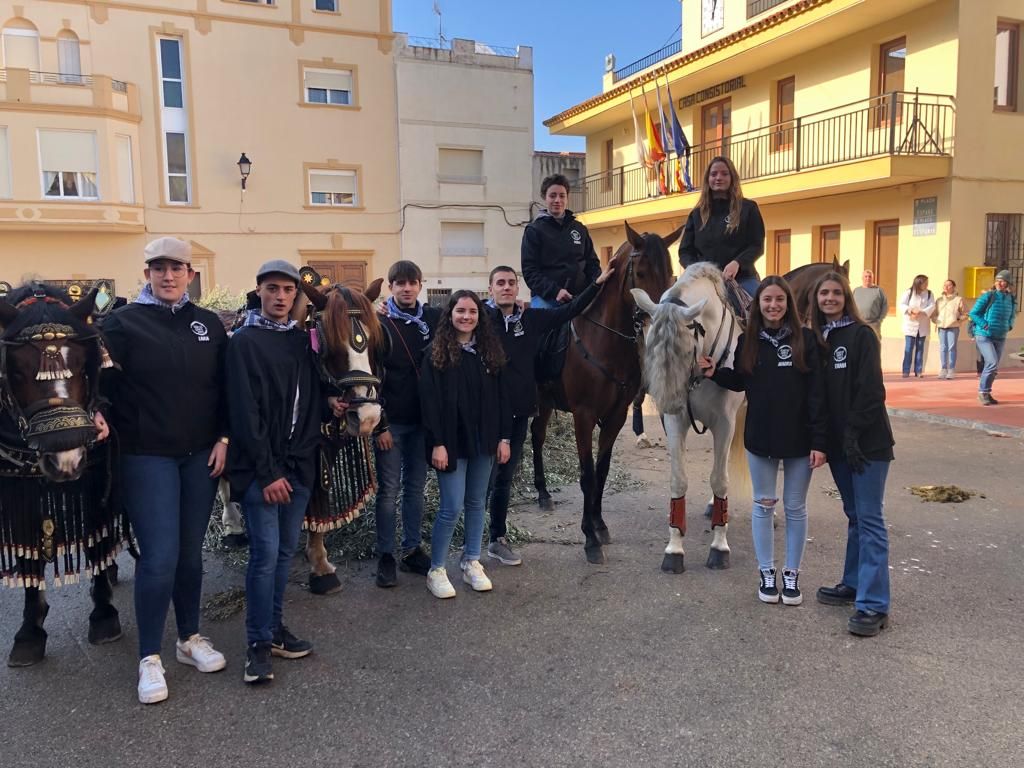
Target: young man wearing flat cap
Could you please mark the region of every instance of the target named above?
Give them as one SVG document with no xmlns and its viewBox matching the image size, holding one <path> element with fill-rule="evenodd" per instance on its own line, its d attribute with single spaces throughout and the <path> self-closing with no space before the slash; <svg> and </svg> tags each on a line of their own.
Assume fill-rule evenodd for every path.
<svg viewBox="0 0 1024 768">
<path fill-rule="evenodd" d="M 233 498 L 241 501 L 249 537 L 250 555 L 246 578 L 247 616 L 246 620 L 247 652 L 244 681 L 254 683 L 273 680 L 271 655 L 295 660 L 311 653 L 312 644 L 293 635 L 283 623 L 283 597 L 292 558 L 296 549 L 314 478 L 314 460 L 323 409 L 319 378 L 314 366 L 307 334 L 289 317 L 299 289 L 299 269 L 283 259 L 265 263 L 256 274 L 260 308 L 249 310 L 243 326 L 229 339 L 226 368 L 231 434 L 229 474 Z"/>
</svg>

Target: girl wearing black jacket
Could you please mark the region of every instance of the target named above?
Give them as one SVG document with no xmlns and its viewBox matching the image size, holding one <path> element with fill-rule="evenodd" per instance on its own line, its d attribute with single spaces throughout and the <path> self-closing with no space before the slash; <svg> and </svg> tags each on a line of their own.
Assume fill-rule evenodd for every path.
<svg viewBox="0 0 1024 768">
<path fill-rule="evenodd" d="M 465 508 L 465 546 L 461 566 L 464 581 L 476 591 L 488 591 L 493 587 L 479 561 L 482 543 L 486 491 L 494 460 L 503 465 L 510 457 L 511 411 L 501 372 L 506 360 L 501 343 L 491 328 L 479 297 L 470 290 L 459 290 L 453 294 L 440 320 L 428 354 L 424 356 L 420 381 L 420 396 L 426 448 L 432 466 L 437 470 L 440 500 L 431 538 L 431 567 L 427 577 L 427 587 L 437 598 L 451 598 L 456 594 L 447 575 L 445 564 L 453 532 L 461 511 Z"/>
<path fill-rule="evenodd" d="M 828 451 L 830 467 L 849 522 L 843 580 L 834 587 L 821 587 L 817 594 L 819 602 L 831 605 L 854 605 L 857 611 L 848 619 L 848 630 L 855 635 L 873 636 L 886 626 L 890 605 L 887 529 L 883 515 L 885 483 L 893 453 L 894 441 L 886 410 L 878 339 L 873 330 L 859 317 L 846 277 L 829 271 L 816 283 L 811 321 L 813 329 L 826 353 L 824 373 L 829 420 Z"/>
<path fill-rule="evenodd" d="M 800 325 L 791 291 L 783 278 L 769 275 L 756 290 L 745 334 L 739 338 L 735 369 L 715 369 L 711 358 L 701 360 L 704 370 L 716 383 L 734 391 L 746 391 L 749 405 L 744 436 L 753 487 L 752 534 L 760 571 L 759 600 L 768 603 L 780 602 L 774 555 L 774 508 L 778 500 L 776 490 L 779 462 L 783 465 L 784 486 L 783 498 L 786 520 L 786 557 L 782 577 L 781 601 L 788 606 L 802 603 L 798 580 L 807 534 L 806 499 L 812 471 L 826 462 L 827 422 L 821 365 L 814 333 Z"/>
</svg>

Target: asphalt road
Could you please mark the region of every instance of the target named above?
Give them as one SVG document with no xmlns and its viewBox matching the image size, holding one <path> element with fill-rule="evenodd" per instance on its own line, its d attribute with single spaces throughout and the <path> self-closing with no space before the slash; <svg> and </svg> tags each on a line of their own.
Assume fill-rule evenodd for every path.
<svg viewBox="0 0 1024 768">
<path fill-rule="evenodd" d="M 748 490 L 734 490 L 731 507 L 732 569 L 712 572 L 703 567 L 709 537 L 699 513 L 707 486 L 692 483 L 686 573 L 676 576 L 658 570 L 667 533 L 667 464 L 664 448 L 636 449 L 629 434 L 620 438 L 618 456 L 646 486 L 609 497 L 606 516 L 613 538 L 607 566 L 589 566 L 583 556 L 578 528 L 579 490 L 564 489 L 554 514 L 518 508 L 513 517 L 541 540 L 525 547 L 522 568 L 489 567 L 496 589 L 480 596 L 457 584 L 458 598 L 441 602 L 429 596 L 422 579 L 401 573 L 397 590 L 376 589 L 371 564 L 343 565 L 344 592 L 324 599 L 292 587 L 286 610 L 288 624 L 317 643 L 314 655 L 302 661 L 275 661 L 275 682 L 263 688 L 243 685 L 243 617 L 205 622 L 203 629 L 230 658 L 227 671 L 207 676 L 174 662 L 172 634 L 164 647 L 171 699 L 148 708 L 137 703 L 131 565 L 126 559 L 116 597 L 126 634 L 121 642 L 96 648 L 85 642 L 88 598 L 83 588 L 51 590 L 48 659 L 32 669 L 0 669 L 0 766 L 158 766 L 573 766 L 1006 766 L 1024 766 L 1024 677 L 1021 602 L 1024 525 L 1019 490 L 1024 443 L 974 431 L 896 420 L 897 456 L 888 484 L 893 600 L 892 622 L 878 639 L 855 638 L 845 631 L 846 610 L 815 604 L 813 589 L 839 580 L 846 525 L 826 469 L 811 481 L 809 539 L 801 584 L 808 599 L 799 608 L 760 604 L 750 536 Z M 923 503 L 904 487 L 951 482 L 985 494 L 962 504 Z M 0 592 L 0 636 L 5 653 L 20 618 L 21 594 Z M 241 575 L 212 560 L 205 585 L 207 596 L 241 583 Z M 693 478 L 707 477 L 707 441 L 691 439 Z"/>
</svg>

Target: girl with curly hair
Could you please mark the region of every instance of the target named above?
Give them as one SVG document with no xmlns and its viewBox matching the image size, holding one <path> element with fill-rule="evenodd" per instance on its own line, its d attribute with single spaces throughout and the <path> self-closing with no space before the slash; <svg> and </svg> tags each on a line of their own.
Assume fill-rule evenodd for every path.
<svg viewBox="0 0 1024 768">
<path fill-rule="evenodd" d="M 423 361 L 420 382 L 420 397 L 428 458 L 438 475 L 440 502 L 431 537 L 431 567 L 427 577 L 427 588 L 438 598 L 453 598 L 456 593 L 448 577 L 445 565 L 452 536 L 461 511 L 465 510 L 465 546 L 460 566 L 464 580 L 474 591 L 489 591 L 493 586 L 479 561 L 482 543 L 486 491 L 494 461 L 503 464 L 509 460 L 511 433 L 511 410 L 502 374 L 506 359 L 501 342 L 490 326 L 480 299 L 472 290 L 458 290 L 452 296 L 439 321 L 431 347 Z"/>
</svg>

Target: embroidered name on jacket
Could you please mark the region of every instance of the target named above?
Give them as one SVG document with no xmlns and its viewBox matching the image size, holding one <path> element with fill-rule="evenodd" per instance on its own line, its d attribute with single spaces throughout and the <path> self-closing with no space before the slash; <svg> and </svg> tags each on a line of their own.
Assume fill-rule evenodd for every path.
<svg viewBox="0 0 1024 768">
<path fill-rule="evenodd" d="M 847 348 L 843 346 L 839 346 L 833 351 L 834 369 L 845 369 L 847 366 Z"/>
<path fill-rule="evenodd" d="M 792 358 L 792 347 L 789 345 L 780 345 L 776 351 L 779 361 L 776 367 L 792 367 L 793 363 Z"/>
<path fill-rule="evenodd" d="M 582 236 L 580 232 L 574 229 L 570 231 L 570 235 L 573 241 L 574 245 L 580 245 L 582 242 Z"/>
<path fill-rule="evenodd" d="M 197 321 L 193 321 L 190 325 L 190 329 L 196 336 L 198 341 L 203 342 L 209 342 L 208 328 L 204 323 Z"/>
</svg>

